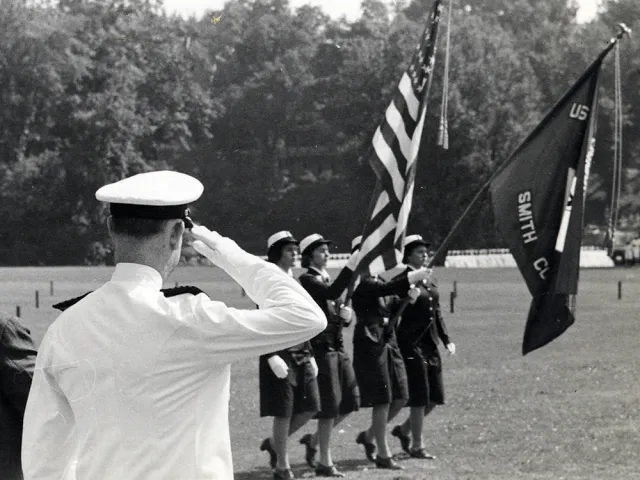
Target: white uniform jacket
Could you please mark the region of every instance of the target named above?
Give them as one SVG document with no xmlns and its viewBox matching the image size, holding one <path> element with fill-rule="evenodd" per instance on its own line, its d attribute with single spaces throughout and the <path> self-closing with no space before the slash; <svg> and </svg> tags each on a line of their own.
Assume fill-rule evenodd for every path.
<svg viewBox="0 0 640 480">
<path fill-rule="evenodd" d="M 326 328 L 326 318 L 313 300 L 295 280 L 277 267 L 243 251 L 232 241 L 225 239 L 216 250 L 214 261 L 241 285 L 260 309 L 242 310 L 231 308 L 202 294 L 165 297 L 161 292 L 162 278 L 156 270 L 146 266 L 128 263 L 118 263 L 110 281 L 62 313 L 50 326 L 41 344 L 25 415 L 22 457 L 25 480 L 232 480 L 233 476 L 228 419 L 230 384 L 230 362 L 287 348 L 312 338 Z"/>
</svg>

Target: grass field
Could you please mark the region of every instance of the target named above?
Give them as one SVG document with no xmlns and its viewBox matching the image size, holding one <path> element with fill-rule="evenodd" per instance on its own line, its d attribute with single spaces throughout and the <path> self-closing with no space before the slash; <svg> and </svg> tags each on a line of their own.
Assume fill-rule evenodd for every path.
<svg viewBox="0 0 640 480">
<path fill-rule="evenodd" d="M 519 350 L 530 298 L 516 269 L 455 270 L 437 269 L 446 323 L 459 352 L 452 358 L 443 353 L 447 405 L 437 408 L 429 418 L 425 430 L 428 450 L 439 457 L 434 461 L 400 460 L 406 469 L 400 472 L 379 471 L 365 460 L 361 448 L 353 442 L 358 432 L 369 423 L 368 408 L 349 417 L 334 433 L 334 459 L 348 474 L 348 478 L 373 480 L 472 479 L 640 479 L 640 269 L 582 270 L 576 324 L 553 343 L 523 358 Z M 110 277 L 111 268 L 0 268 L 0 309 L 14 313 L 18 304 L 37 344 L 56 315 L 51 304 L 96 288 Z M 270 420 L 258 417 L 257 358 L 233 365 L 230 418 L 236 480 L 271 479 L 266 456 L 257 449 L 261 439 L 270 433 Z M 253 308 L 249 298 L 241 298 L 241 290 L 216 268 L 181 268 L 173 274 L 172 282 L 197 285 L 214 297 L 235 306 Z M 300 478 L 315 476 L 303 463 L 303 448 L 296 440 L 315 425 L 310 423 L 291 443 L 293 472 Z M 449 313 L 448 297 L 455 279 L 458 291 L 455 314 Z M 617 300 L 617 281 L 623 280 L 623 300 Z M 40 309 L 34 307 L 35 291 L 40 291 Z M 55 295 L 50 296 L 49 281 L 54 281 Z M 395 438 L 391 446 L 400 451 Z M 347 345 L 351 347 L 350 330 Z"/>
</svg>

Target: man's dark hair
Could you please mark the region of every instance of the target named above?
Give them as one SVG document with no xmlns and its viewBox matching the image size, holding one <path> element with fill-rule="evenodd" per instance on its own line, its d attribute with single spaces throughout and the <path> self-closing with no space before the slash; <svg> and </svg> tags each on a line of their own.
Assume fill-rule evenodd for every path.
<svg viewBox="0 0 640 480">
<path fill-rule="evenodd" d="M 141 239 L 155 235 L 163 231 L 167 224 L 167 220 L 148 219 L 138 218 L 134 218 L 112 217 L 113 233 Z"/>
</svg>

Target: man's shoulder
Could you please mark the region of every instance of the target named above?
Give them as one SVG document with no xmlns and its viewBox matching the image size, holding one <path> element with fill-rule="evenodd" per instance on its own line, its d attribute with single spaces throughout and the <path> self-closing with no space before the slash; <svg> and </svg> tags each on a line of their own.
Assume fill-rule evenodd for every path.
<svg viewBox="0 0 640 480">
<path fill-rule="evenodd" d="M 188 285 L 186 286 L 180 286 L 172 288 L 168 288 L 160 290 L 165 298 L 169 298 L 178 297 L 183 295 L 194 296 L 201 294 L 207 294 L 202 290 L 195 286 Z M 88 299 L 84 300 L 92 294 L 99 291 L 100 289 L 88 292 L 84 294 L 58 303 L 53 305 L 53 308 L 57 309 L 63 312 L 81 302 L 86 303 Z"/>
</svg>

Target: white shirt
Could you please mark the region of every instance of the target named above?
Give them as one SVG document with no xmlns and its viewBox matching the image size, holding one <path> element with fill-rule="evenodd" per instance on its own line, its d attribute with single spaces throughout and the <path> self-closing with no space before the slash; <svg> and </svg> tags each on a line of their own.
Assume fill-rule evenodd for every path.
<svg viewBox="0 0 640 480">
<path fill-rule="evenodd" d="M 143 480 L 232 480 L 233 476 L 228 419 L 230 362 L 287 348 L 312 338 L 326 328 L 326 318 L 314 301 L 298 283 L 277 267 L 243 251 L 231 240 L 217 249 L 216 263 L 244 288 L 250 298 L 260 306 L 259 310 L 237 310 L 203 295 L 183 295 L 167 298 L 161 293 L 162 278 L 156 270 L 142 265 L 121 263 L 117 265 L 110 281 L 62 313 L 49 328 L 41 344 L 25 415 L 22 458 L 25 480 Z"/>
</svg>

